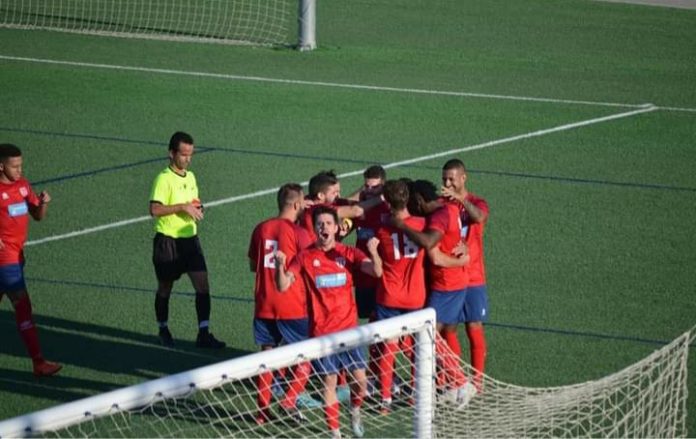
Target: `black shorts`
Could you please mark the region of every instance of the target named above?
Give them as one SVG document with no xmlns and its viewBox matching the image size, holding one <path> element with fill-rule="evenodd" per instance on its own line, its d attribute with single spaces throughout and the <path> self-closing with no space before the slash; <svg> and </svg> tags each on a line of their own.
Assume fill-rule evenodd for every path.
<svg viewBox="0 0 696 439">
<path fill-rule="evenodd" d="M 157 279 L 163 281 L 174 281 L 180 278 L 183 273 L 194 272 L 207 272 L 207 267 L 199 240 L 197 236 L 186 238 L 174 238 L 158 233 L 154 237 L 153 244 L 153 262 Z"/>
<path fill-rule="evenodd" d="M 355 292 L 355 297 L 358 310 L 358 317 L 362 319 L 367 318 L 371 318 L 375 312 L 376 306 L 376 288 L 362 288 L 356 287 Z"/>
</svg>

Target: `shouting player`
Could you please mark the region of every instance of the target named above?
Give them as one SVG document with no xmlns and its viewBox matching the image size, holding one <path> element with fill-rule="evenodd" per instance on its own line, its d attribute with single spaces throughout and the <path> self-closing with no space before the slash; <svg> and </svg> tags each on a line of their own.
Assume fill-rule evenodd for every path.
<svg viewBox="0 0 696 439">
<path fill-rule="evenodd" d="M 313 211 L 313 222 L 317 239 L 313 246 L 298 253 L 286 269 L 287 256 L 281 251 L 276 252 L 276 283 L 280 291 L 286 291 L 294 282 L 304 282 L 308 289 L 310 316 L 310 336 L 316 337 L 356 327 L 358 323 L 355 301 L 352 293 L 353 273 L 359 270 L 379 278 L 382 273 L 382 263 L 377 251 L 378 240 L 374 238 L 368 244 L 370 258 L 364 253 L 354 247 L 344 245 L 336 241 L 336 235 L 338 231 L 338 216 L 335 210 L 327 206 L 318 206 Z M 315 368 L 319 374 L 323 376 L 325 412 L 327 424 L 333 437 L 340 437 L 339 422 L 339 406 L 336 391 L 339 370 L 346 370 L 351 373 L 353 380 L 351 384 L 351 424 L 354 435 L 361 438 L 365 433 L 361 418 L 361 408 L 367 385 L 364 354 L 359 347 L 336 354 L 330 355 L 315 362 Z"/>
</svg>

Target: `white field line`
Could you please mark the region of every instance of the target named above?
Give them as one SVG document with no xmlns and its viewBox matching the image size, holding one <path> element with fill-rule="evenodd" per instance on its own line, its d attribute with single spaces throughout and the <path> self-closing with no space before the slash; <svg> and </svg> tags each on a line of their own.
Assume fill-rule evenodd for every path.
<svg viewBox="0 0 696 439">
<path fill-rule="evenodd" d="M 311 86 L 363 90 L 383 92 L 392 92 L 431 95 L 478 98 L 565 104 L 601 106 L 631 108 L 642 108 L 643 104 L 635 104 L 547 98 L 465 92 L 435 90 L 354 84 L 337 83 L 317 81 L 298 80 L 252 76 L 237 75 L 218 73 L 202 72 L 132 66 L 68 61 L 0 55 L 0 59 L 14 61 L 103 69 L 122 71 L 129 71 L 176 75 L 222 79 L 240 81 L 250 81 Z M 683 109 L 671 108 L 672 111 L 689 111 L 689 109 Z"/>
<path fill-rule="evenodd" d="M 645 105 L 640 109 L 572 123 L 495 140 L 427 155 L 383 165 L 385 169 L 394 168 L 456 154 L 490 147 L 559 132 L 632 116 L 657 110 L 657 106 Z M 124 220 L 53 236 L 26 242 L 26 246 L 36 245 L 98 232 L 105 230 L 151 220 L 151 216 L 143 216 L 135 218 Z M 272 188 L 204 203 L 206 207 L 210 207 L 227 204 L 271 194 L 277 192 L 278 187 Z M 339 174 L 338 178 L 345 178 L 363 174 L 364 169 Z M 308 181 L 300 183 L 306 186 Z"/>
</svg>

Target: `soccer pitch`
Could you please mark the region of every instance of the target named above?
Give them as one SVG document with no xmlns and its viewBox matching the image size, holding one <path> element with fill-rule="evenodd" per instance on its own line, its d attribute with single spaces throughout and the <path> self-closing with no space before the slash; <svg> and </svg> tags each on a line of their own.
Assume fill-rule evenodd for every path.
<svg viewBox="0 0 696 439">
<path fill-rule="evenodd" d="M 303 182 L 319 170 L 334 169 L 341 175 L 344 194 L 360 186 L 362 169 L 377 162 L 387 166 L 388 177 L 427 178 L 438 184 L 443 161 L 458 156 L 468 165 L 470 190 L 487 198 L 491 211 L 485 237 L 491 315 L 487 329 L 489 351 L 487 373 L 499 380 L 523 386 L 555 386 L 597 379 L 630 365 L 696 324 L 696 172 L 696 11 L 576 0 L 460 1 L 381 0 L 372 2 L 321 0 L 318 12 L 318 50 L 308 53 L 277 49 L 136 40 L 0 29 L 1 140 L 23 147 L 26 175 L 37 191 L 48 190 L 53 198 L 46 220 L 30 225 L 26 274 L 45 355 L 66 365 L 57 378 L 34 380 L 7 298 L 0 303 L 0 397 L 0 420 L 255 351 L 251 329 L 253 314 L 253 275 L 249 272 L 246 251 L 253 226 L 275 213 L 274 189 L 288 181 Z M 157 345 L 153 300 L 156 283 L 151 263 L 152 221 L 146 216 L 149 193 L 155 174 L 166 165 L 166 141 L 176 129 L 192 133 L 198 147 L 191 169 L 196 173 L 207 213 L 199 229 L 210 272 L 213 333 L 230 347 L 215 353 L 195 349 L 195 314 L 191 284 L 178 281 L 171 303 L 170 326 L 178 344 L 171 350 Z M 688 433 L 696 435 L 696 362 L 689 362 Z"/>
</svg>

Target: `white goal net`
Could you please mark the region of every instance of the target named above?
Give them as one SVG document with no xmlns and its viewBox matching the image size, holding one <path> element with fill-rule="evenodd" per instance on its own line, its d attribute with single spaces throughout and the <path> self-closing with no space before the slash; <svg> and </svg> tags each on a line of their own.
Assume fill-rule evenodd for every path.
<svg viewBox="0 0 696 439">
<path fill-rule="evenodd" d="M 113 36 L 243 44 L 288 45 L 296 42 L 291 40 L 296 33 L 298 18 L 300 30 L 309 26 L 312 34 L 304 37 L 300 33 L 300 44 L 309 49 L 314 47 L 314 0 L 302 0 L 303 5 L 298 6 L 298 0 L 0 0 L 0 26 L 29 29 L 39 29 Z"/>
<path fill-rule="evenodd" d="M 445 437 L 686 437 L 687 365 L 688 349 L 694 335 L 688 332 L 634 365 L 605 378 L 576 385 L 550 388 L 526 388 L 503 383 L 485 375 L 473 392 L 462 392 L 452 385 L 460 374 L 472 384 L 473 369 L 446 349 L 434 331 L 434 312 L 429 309 L 407 315 L 370 324 L 351 330 L 235 359 L 0 422 L 0 437 L 39 435 L 63 437 L 331 437 L 324 400 L 325 382 L 317 373 L 314 360 L 357 347 L 372 355 L 366 396 L 350 390 L 351 374 L 346 374 L 347 387 L 338 386 L 340 432 L 347 437 Z M 259 387 L 263 376 L 270 378 L 271 397 L 265 403 L 261 402 Z M 362 430 L 353 428 L 357 419 Z"/>
</svg>

